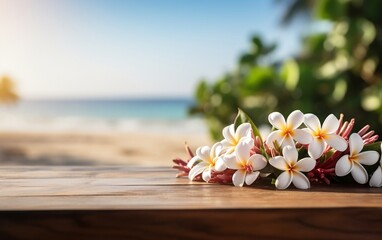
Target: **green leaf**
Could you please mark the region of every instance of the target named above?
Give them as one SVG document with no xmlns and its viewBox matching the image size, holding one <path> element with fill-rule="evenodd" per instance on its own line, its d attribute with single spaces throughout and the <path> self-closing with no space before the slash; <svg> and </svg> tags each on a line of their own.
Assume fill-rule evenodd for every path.
<svg viewBox="0 0 382 240">
<path fill-rule="evenodd" d="M 276 181 L 276 179 L 272 178 L 271 183 L 273 185 L 275 185 Z"/>
<path fill-rule="evenodd" d="M 206 102 L 209 97 L 210 93 L 208 91 L 208 86 L 206 82 L 206 81 L 203 80 L 199 82 L 196 88 L 195 95 L 195 97 L 198 103 L 202 103 Z"/>
<path fill-rule="evenodd" d="M 362 151 L 362 152 L 365 151 L 371 151 L 369 150 L 378 151 L 376 152 L 381 153 L 381 145 L 382 141 L 378 141 L 380 142 L 375 142 L 364 146 L 364 147 Z"/>
<path fill-rule="evenodd" d="M 237 129 L 238 126 L 243 123 L 250 123 L 254 136 L 258 136 L 260 139 L 262 143 L 263 141 L 261 135 L 257 127 L 252 120 L 244 111 L 239 108 L 238 111 L 237 117 L 236 118 L 234 124 L 235 129 Z"/>
<path fill-rule="evenodd" d="M 295 60 L 291 59 L 286 61 L 285 61 L 283 67 L 282 65 L 281 73 L 281 77 L 284 81 L 285 82 L 285 86 L 288 90 L 293 91 L 295 90 L 300 78 L 299 73 L 299 68 L 298 64 Z"/>
<path fill-rule="evenodd" d="M 276 72 L 271 67 L 267 67 L 257 66 L 252 68 L 248 74 L 244 79 L 244 88 L 252 92 L 261 92 L 268 87 L 273 83 L 276 77 Z"/>
<path fill-rule="evenodd" d="M 263 43 L 259 36 L 254 36 L 252 39 L 253 49 L 253 53 L 256 55 L 262 52 L 263 48 Z"/>
<path fill-rule="evenodd" d="M 340 19 L 345 15 L 346 11 L 346 1 L 342 0 L 322 0 L 317 2 L 315 10 L 316 17 L 320 19 L 325 19 L 335 21 Z"/>
<path fill-rule="evenodd" d="M 258 57 L 252 54 L 248 53 L 247 54 L 243 54 L 240 58 L 239 60 L 239 64 L 243 65 L 244 64 L 254 64 L 257 58 Z"/>
</svg>

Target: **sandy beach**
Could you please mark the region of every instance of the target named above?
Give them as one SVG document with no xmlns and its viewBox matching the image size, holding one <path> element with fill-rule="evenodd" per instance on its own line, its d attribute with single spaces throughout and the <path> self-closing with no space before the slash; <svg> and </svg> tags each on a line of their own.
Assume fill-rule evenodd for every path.
<svg viewBox="0 0 382 240">
<path fill-rule="evenodd" d="M 177 157 L 186 157 L 184 149 L 185 140 L 194 151 L 200 145 L 210 144 L 210 140 L 207 134 L 199 133 L 173 133 L 169 134 L 163 133 L 140 133 L 136 132 L 120 134 L 114 133 L 59 133 L 45 132 L 38 133 L 34 132 L 28 133 L 0 133 L 0 165 L 7 165 L 115 165 L 142 166 L 172 166 L 172 160 Z"/>
</svg>

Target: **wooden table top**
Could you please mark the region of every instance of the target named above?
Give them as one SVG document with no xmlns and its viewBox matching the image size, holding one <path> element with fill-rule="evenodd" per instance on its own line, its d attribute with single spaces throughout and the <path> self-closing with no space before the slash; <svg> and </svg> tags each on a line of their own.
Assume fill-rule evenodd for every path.
<svg viewBox="0 0 382 240">
<path fill-rule="evenodd" d="M 364 237 L 379 239 L 382 235 L 382 188 L 370 188 L 366 186 L 348 185 L 314 185 L 308 190 L 289 189 L 285 190 L 278 190 L 268 183 L 257 183 L 253 186 L 240 188 L 228 185 L 210 184 L 198 182 L 191 182 L 186 178 L 174 178 L 177 172 L 169 167 L 144 168 L 132 167 L 76 167 L 72 166 L 54 167 L 43 166 L 39 167 L 15 167 L 0 167 L 0 239 L 6 236 L 16 239 L 25 239 L 25 235 L 30 234 L 41 239 L 57 239 L 57 230 L 66 233 L 81 233 L 78 238 L 72 236 L 72 239 L 124 239 L 129 238 L 152 239 L 151 234 L 169 238 L 200 239 L 215 237 L 222 239 L 238 236 L 245 238 L 259 237 L 264 238 L 283 238 L 304 239 L 308 236 L 331 238 L 364 239 Z M 132 230 L 138 228 L 150 234 L 144 238 Z M 151 227 L 141 227 L 147 224 Z M 256 226 L 256 231 L 250 231 Z"/>
<path fill-rule="evenodd" d="M 199 182 L 192 182 L 185 178 L 175 178 L 176 171 L 166 167 L 150 168 L 110 167 L 0 167 L 0 210 L 99 210 L 122 209 L 246 209 L 286 208 L 333 208 L 356 207 L 371 207 L 378 208 L 382 207 L 382 188 L 369 188 L 365 186 L 351 185 L 313 185 L 311 189 L 307 190 L 290 189 L 286 190 L 277 190 L 271 184 L 258 183 L 251 187 L 236 187 L 228 185 L 210 184 Z"/>
</svg>

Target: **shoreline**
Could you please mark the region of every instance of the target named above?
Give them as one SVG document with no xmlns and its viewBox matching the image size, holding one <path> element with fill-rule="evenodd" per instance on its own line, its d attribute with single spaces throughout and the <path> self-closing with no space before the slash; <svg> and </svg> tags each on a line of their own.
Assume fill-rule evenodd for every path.
<svg viewBox="0 0 382 240">
<path fill-rule="evenodd" d="M 184 149 L 184 142 L 187 142 L 194 152 L 197 146 L 205 145 L 210 145 L 211 141 L 207 133 L 188 133 L 172 132 L 168 133 L 160 132 L 140 132 L 136 131 L 126 133 L 104 132 L 37 132 L 33 131 L 15 132 L 10 131 L 6 132 L 0 131 L 0 164 L 4 166 L 19 165 L 50 165 L 57 166 L 62 165 L 89 166 L 112 165 L 141 166 L 172 166 L 172 159 L 179 157 L 186 158 L 186 153 Z"/>
</svg>

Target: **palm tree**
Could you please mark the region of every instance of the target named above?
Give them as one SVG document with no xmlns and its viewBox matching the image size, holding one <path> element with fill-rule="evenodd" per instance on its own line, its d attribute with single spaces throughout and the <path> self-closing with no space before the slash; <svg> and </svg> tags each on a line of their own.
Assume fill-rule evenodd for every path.
<svg viewBox="0 0 382 240">
<path fill-rule="evenodd" d="M 12 104 L 16 103 L 19 99 L 19 97 L 15 90 L 15 85 L 13 80 L 9 77 L 5 75 L 4 76 L 0 78 L 0 104 Z"/>
</svg>

